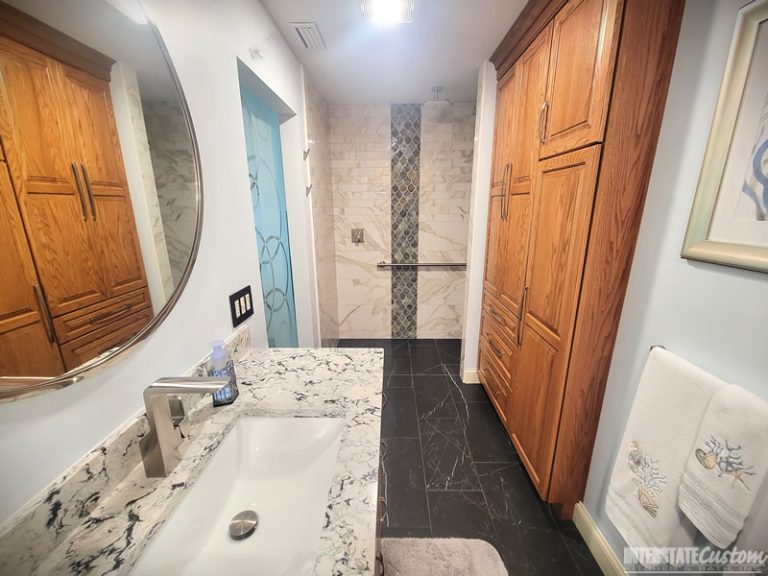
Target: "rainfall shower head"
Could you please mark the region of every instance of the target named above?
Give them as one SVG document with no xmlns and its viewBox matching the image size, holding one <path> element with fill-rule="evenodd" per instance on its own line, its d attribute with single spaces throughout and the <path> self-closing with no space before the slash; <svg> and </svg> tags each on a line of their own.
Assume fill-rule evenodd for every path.
<svg viewBox="0 0 768 576">
<path fill-rule="evenodd" d="M 425 104 L 440 105 L 446 105 L 450 104 L 450 101 L 442 97 L 443 87 L 441 86 L 432 86 L 430 93 L 430 99 L 425 102 Z"/>
</svg>

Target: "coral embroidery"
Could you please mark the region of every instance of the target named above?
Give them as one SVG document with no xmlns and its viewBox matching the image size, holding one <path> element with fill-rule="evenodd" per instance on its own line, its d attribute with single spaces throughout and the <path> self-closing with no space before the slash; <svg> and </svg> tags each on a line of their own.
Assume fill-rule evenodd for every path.
<svg viewBox="0 0 768 576">
<path fill-rule="evenodd" d="M 726 439 L 723 444 L 713 436 L 709 436 L 711 438 L 704 443 L 704 448 L 697 448 L 695 452 L 696 457 L 699 462 L 705 469 L 718 471 L 718 477 L 727 476 L 732 476 L 731 489 L 738 481 L 746 490 L 751 491 L 744 478 L 746 476 L 753 476 L 756 474 L 751 471 L 754 466 L 745 466 L 742 455 L 737 453 L 741 450 L 741 446 L 733 446 L 729 445 Z"/>
<path fill-rule="evenodd" d="M 631 441 L 628 457 L 628 465 L 633 474 L 633 481 L 638 488 L 637 498 L 643 508 L 651 517 L 656 518 L 659 507 L 656 498 L 660 495 L 666 482 L 666 477 L 659 472 L 658 465 L 658 460 L 647 455 L 638 441 Z"/>
</svg>

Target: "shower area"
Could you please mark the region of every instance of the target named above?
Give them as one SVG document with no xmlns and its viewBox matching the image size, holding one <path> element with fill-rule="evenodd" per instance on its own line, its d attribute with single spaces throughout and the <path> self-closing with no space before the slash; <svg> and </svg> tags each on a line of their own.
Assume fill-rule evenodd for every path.
<svg viewBox="0 0 768 576">
<path fill-rule="evenodd" d="M 437 97 L 425 103 L 365 104 L 328 104 L 307 80 L 306 99 L 309 157 L 321 339 L 324 346 L 333 346 L 340 339 L 460 339 L 462 332 L 470 195 L 475 125 L 475 103 L 448 102 Z"/>
</svg>

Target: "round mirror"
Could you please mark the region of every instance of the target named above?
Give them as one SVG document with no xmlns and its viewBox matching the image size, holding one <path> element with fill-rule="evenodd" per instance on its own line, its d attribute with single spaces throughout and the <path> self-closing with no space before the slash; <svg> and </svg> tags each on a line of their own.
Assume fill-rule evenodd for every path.
<svg viewBox="0 0 768 576">
<path fill-rule="evenodd" d="M 103 366 L 148 336 L 171 310 L 184 287 L 195 258 L 202 219 L 202 200 L 196 144 L 186 104 L 162 40 L 139 0 L 10 0 L 0 3 L 0 401 L 70 385 L 97 367 Z"/>
</svg>

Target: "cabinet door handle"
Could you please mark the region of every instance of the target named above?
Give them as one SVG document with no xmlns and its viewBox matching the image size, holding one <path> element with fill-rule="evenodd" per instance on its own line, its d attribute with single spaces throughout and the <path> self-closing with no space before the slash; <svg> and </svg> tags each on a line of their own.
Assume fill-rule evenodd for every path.
<svg viewBox="0 0 768 576">
<path fill-rule="evenodd" d="M 548 109 L 549 103 L 545 100 L 542 105 L 539 114 L 538 131 L 539 141 L 542 145 L 545 141 L 545 134 L 544 125 L 546 121 L 546 117 Z"/>
<path fill-rule="evenodd" d="M 492 340 L 489 337 L 488 342 L 488 343 L 490 347 L 497 357 L 500 359 L 503 357 L 502 353 Z"/>
<path fill-rule="evenodd" d="M 504 182 L 501 186 L 501 220 L 509 220 L 509 184 L 512 179 L 512 162 L 509 162 L 504 168 Z"/>
<path fill-rule="evenodd" d="M 86 220 L 88 216 L 87 211 L 87 207 L 85 197 L 83 191 L 83 187 L 79 172 L 75 163 L 73 162 L 71 166 L 74 176 L 79 198 L 80 198 L 81 207 L 83 215 L 83 219 Z"/>
<path fill-rule="evenodd" d="M 34 284 L 34 289 L 38 302 L 43 320 L 47 333 L 48 339 L 50 343 L 55 343 L 55 333 L 52 319 L 47 305 L 44 296 L 41 286 L 38 284 Z"/>
<path fill-rule="evenodd" d="M 521 298 L 520 311 L 520 316 L 517 329 L 517 344 L 519 348 L 522 341 L 522 337 L 523 327 L 525 323 L 525 317 L 526 311 L 528 290 L 528 286 L 524 286 Z"/>
<path fill-rule="evenodd" d="M 89 323 L 94 324 L 100 322 L 109 318 L 120 314 L 131 309 L 133 304 L 127 304 L 117 310 L 110 311 L 110 312 L 93 317 L 89 319 Z"/>
<path fill-rule="evenodd" d="M 90 202 L 92 215 L 95 222 L 97 216 L 95 199 L 91 184 L 91 182 L 87 168 L 84 164 L 81 164 L 81 168 L 84 176 L 86 187 L 89 196 Z"/>
<path fill-rule="evenodd" d="M 504 317 L 502 316 L 491 306 L 490 308 L 489 306 L 489 311 L 492 317 L 499 323 L 503 326 L 506 327 L 506 321 Z"/>
<path fill-rule="evenodd" d="M 498 197 L 502 198 L 502 212 L 503 210 L 503 204 L 504 200 L 506 183 L 507 179 L 507 173 L 509 165 L 507 162 L 504 167 L 504 171 L 501 180 L 492 183 L 492 188 L 497 188 L 495 187 L 501 186 L 501 192 L 498 194 L 491 194 L 490 197 L 493 198 Z"/>
</svg>

